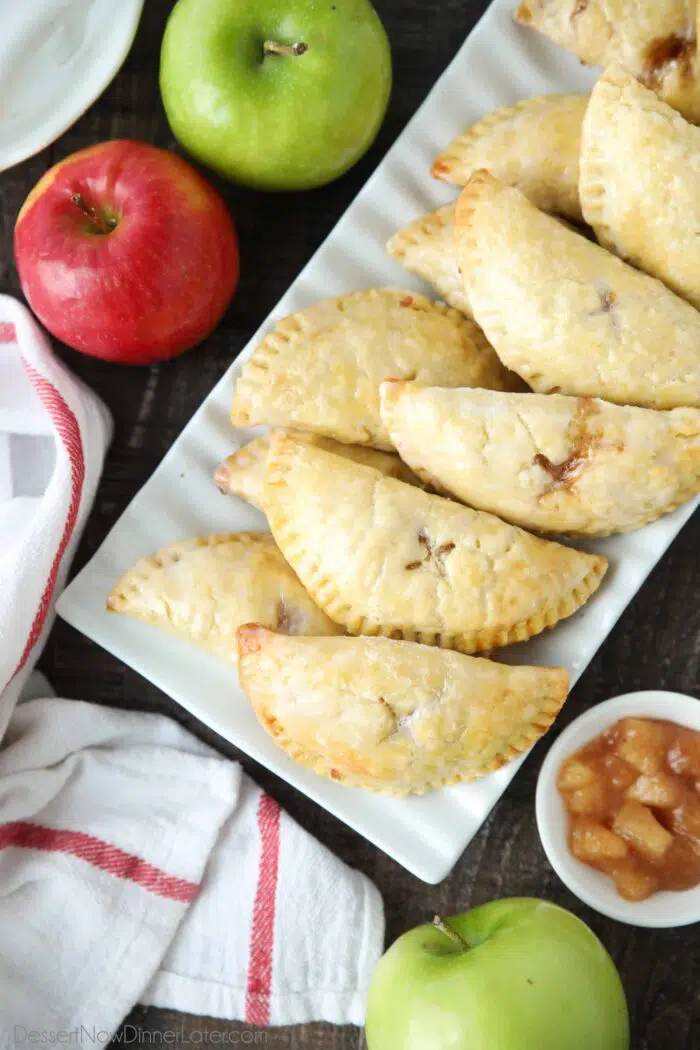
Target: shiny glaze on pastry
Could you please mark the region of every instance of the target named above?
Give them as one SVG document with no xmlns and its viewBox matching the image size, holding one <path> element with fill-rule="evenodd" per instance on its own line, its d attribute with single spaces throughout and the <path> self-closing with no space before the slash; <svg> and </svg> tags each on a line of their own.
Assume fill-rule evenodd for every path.
<svg viewBox="0 0 700 1050">
<path fill-rule="evenodd" d="M 598 587 L 608 564 L 604 557 L 586 554 L 533 536 L 497 518 L 385 477 L 378 472 L 278 433 L 271 442 L 265 512 L 278 545 L 317 604 L 352 634 L 382 635 L 474 652 L 529 638 L 575 612 Z"/>
<path fill-rule="evenodd" d="M 556 94 L 530 98 L 490 113 L 452 142 L 433 164 L 432 173 L 434 177 L 463 187 L 477 170 L 486 169 L 507 184 L 519 188 L 539 208 L 580 222 L 582 217 L 578 193 L 580 135 L 588 98 L 585 94 Z"/>
<path fill-rule="evenodd" d="M 472 780 L 496 770 L 529 748 L 549 727 L 566 699 L 569 678 L 565 669 L 506 665 L 413 643 L 379 638 L 286 638 L 251 623 L 238 629 L 239 671 L 241 684 L 261 723 L 285 752 L 309 769 L 342 784 L 395 795 L 421 794 L 436 787 Z"/>
<path fill-rule="evenodd" d="M 423 387 L 407 382 L 387 382 L 381 386 L 381 415 L 401 456 L 422 476 L 475 508 L 492 512 L 515 524 L 540 531 L 601 536 L 638 528 L 670 511 L 700 491 L 700 410 L 683 408 L 663 412 L 614 404 L 591 398 Z"/>
<path fill-rule="evenodd" d="M 584 126 L 581 167 L 581 198 L 587 221 L 592 225 L 601 244 L 662 281 L 681 296 L 700 308 L 700 128 L 693 126 L 619 65 L 608 67 L 595 86 Z"/>
<path fill-rule="evenodd" d="M 296 428 L 322 434 L 344 443 L 366 445 L 393 452 L 379 415 L 378 386 L 386 377 L 409 378 L 436 384 L 508 388 L 513 381 L 476 324 L 456 311 L 416 293 L 393 289 L 370 289 L 323 302 L 282 320 L 257 348 L 240 373 L 234 394 L 231 418 L 235 426 L 270 425 Z"/>
<path fill-rule="evenodd" d="M 700 313 L 657 280 L 641 272 L 534 207 L 520 191 L 505 186 L 487 172 L 479 172 L 468 182 L 458 202 L 455 231 L 462 274 L 475 317 L 506 366 L 518 373 L 536 392 L 598 397 L 620 404 L 634 404 L 649 408 L 700 407 Z"/>
<path fill-rule="evenodd" d="M 692 122 L 700 122 L 700 84 L 698 80 L 697 43 L 697 5 L 693 0 L 554 0 L 522 0 L 515 15 L 517 22 L 537 29 L 590 65 L 603 66 L 617 60 Z"/>
<path fill-rule="evenodd" d="M 218 466 L 214 474 L 215 483 L 224 494 L 237 496 L 263 511 L 268 457 L 271 433 L 267 432 L 245 444 Z M 298 431 L 293 433 L 297 439 L 362 464 L 370 466 L 387 476 L 399 478 L 409 484 L 422 485 L 421 481 L 396 454 L 381 451 L 365 446 L 347 445 L 321 436 Z"/>
<path fill-rule="evenodd" d="M 121 578 L 108 597 L 107 609 L 134 617 L 195 644 L 221 659 L 236 662 L 235 632 L 240 625 L 253 619 L 283 633 L 325 635 L 342 633 L 342 629 L 329 619 L 312 600 L 268 533 L 230 533 L 191 538 L 171 545 L 140 561 Z"/>
</svg>

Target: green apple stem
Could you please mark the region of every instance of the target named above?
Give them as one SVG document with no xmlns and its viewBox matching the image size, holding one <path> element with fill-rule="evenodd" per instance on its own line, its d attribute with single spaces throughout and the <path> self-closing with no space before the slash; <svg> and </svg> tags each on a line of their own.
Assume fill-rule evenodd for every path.
<svg viewBox="0 0 700 1050">
<path fill-rule="evenodd" d="M 452 941 L 459 946 L 462 951 L 468 951 L 470 946 L 458 932 L 443 919 L 439 915 L 435 915 L 432 921 L 432 925 Z"/>
<path fill-rule="evenodd" d="M 81 194 L 77 193 L 72 195 L 71 200 L 81 211 L 95 226 L 100 233 L 105 235 L 110 233 L 117 227 L 117 220 L 113 218 L 109 219 L 104 219 L 98 215 L 95 209 L 87 205 Z"/>
<path fill-rule="evenodd" d="M 308 44 L 301 42 L 290 45 L 279 44 L 274 41 L 268 40 L 264 42 L 263 49 L 264 55 L 273 54 L 291 56 L 299 56 L 305 54 L 308 50 Z"/>
</svg>

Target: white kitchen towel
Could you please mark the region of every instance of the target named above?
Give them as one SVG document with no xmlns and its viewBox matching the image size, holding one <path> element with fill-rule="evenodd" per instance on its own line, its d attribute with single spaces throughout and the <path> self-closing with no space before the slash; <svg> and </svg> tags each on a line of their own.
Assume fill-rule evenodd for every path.
<svg viewBox="0 0 700 1050">
<path fill-rule="evenodd" d="M 23 685 L 41 649 L 53 617 L 53 598 L 62 584 L 77 540 L 93 501 L 111 431 L 111 420 L 102 403 L 55 358 L 47 339 L 25 307 L 9 296 L 0 295 L 0 739 Z"/>
<path fill-rule="evenodd" d="M 67 1033 L 82 1025 L 110 1034 L 136 1002 L 262 1025 L 318 1020 L 362 1024 L 366 987 L 383 945 L 383 908 L 378 892 L 366 878 L 344 865 L 298 826 L 232 764 L 167 718 L 46 697 L 46 685 L 32 677 L 7 726 L 0 756 L 0 1045 L 13 1046 L 29 1039 L 23 1032 Z M 0 714 L 6 723 L 52 617 L 52 603 L 95 490 L 109 429 L 108 416 L 98 401 L 59 364 L 28 312 L 13 300 L 0 295 Z"/>
</svg>

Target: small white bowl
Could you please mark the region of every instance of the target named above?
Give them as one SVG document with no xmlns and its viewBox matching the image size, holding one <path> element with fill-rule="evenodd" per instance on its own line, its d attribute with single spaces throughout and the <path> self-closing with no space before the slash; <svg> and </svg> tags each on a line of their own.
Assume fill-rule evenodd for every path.
<svg viewBox="0 0 700 1050">
<path fill-rule="evenodd" d="M 700 885 L 690 890 L 677 892 L 660 892 L 641 902 L 628 902 L 617 894 L 612 879 L 577 860 L 569 851 L 567 839 L 568 817 L 556 784 L 558 770 L 563 761 L 623 717 L 631 716 L 665 719 L 700 732 L 700 701 L 686 695 L 663 691 L 641 691 L 620 696 L 598 704 L 581 715 L 562 732 L 548 752 L 539 775 L 536 796 L 536 818 L 541 841 L 549 862 L 570 891 L 586 904 L 602 914 L 624 923 L 639 927 L 668 928 L 686 925 L 700 921 Z"/>
</svg>

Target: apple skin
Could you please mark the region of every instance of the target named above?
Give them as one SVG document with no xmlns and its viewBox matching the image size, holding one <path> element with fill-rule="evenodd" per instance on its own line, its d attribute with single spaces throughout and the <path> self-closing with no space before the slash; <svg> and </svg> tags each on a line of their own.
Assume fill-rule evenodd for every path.
<svg viewBox="0 0 700 1050">
<path fill-rule="evenodd" d="M 491 902 L 446 921 L 471 946 L 464 951 L 431 925 L 420 926 L 399 938 L 378 963 L 369 992 L 366 1022 L 367 1050 L 629 1050 L 629 1019 L 624 992 L 615 966 L 600 941 L 585 924 L 569 912 L 545 901 L 528 898 L 514 898 Z"/>
<path fill-rule="evenodd" d="M 172 131 L 187 151 L 223 176 L 252 187 L 267 190 L 303 190 L 329 183 L 349 169 L 369 149 L 383 120 L 392 87 L 391 50 L 382 22 L 368 0 L 179 0 L 169 18 L 162 43 L 160 80 L 163 102 Z M 264 54 L 266 40 L 284 45 L 305 44 L 308 50 L 302 55 Z"/>
<path fill-rule="evenodd" d="M 86 354 L 123 364 L 142 364 L 173 357 L 200 343 L 216 327 L 237 286 L 239 271 L 238 244 L 233 222 L 221 197 L 186 161 L 172 153 L 136 141 L 114 140 L 80 151 L 50 169 L 31 192 L 19 214 L 15 229 L 15 259 L 26 301 L 45 327 L 62 342 Z M 83 211 L 94 208 L 95 220 Z M 75 203 L 74 195 L 80 196 L 82 206 Z"/>
</svg>

